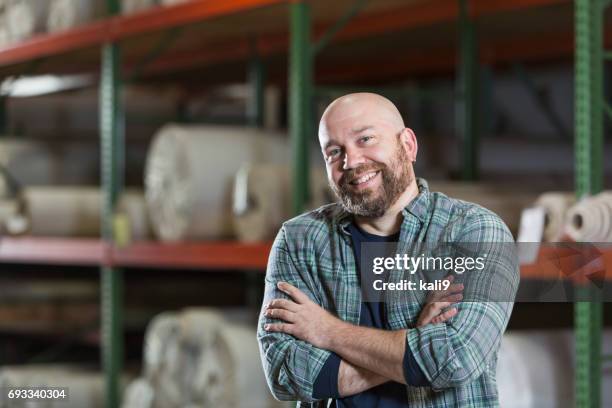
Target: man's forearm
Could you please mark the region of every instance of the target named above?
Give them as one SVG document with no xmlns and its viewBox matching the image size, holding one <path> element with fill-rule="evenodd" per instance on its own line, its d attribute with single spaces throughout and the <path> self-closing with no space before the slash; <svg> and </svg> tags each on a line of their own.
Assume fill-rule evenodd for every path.
<svg viewBox="0 0 612 408">
<path fill-rule="evenodd" d="M 366 369 L 387 379 L 406 384 L 403 368 L 403 360 L 405 352 L 406 330 L 391 331 L 381 330 L 353 325 L 349 323 L 342 322 L 330 340 L 329 349 L 334 352 L 353 365 Z"/>
<path fill-rule="evenodd" d="M 340 364 L 338 375 L 338 392 L 341 397 L 351 396 L 362 392 L 386 382 L 390 380 L 365 368 L 359 367 L 344 360 L 342 360 Z"/>
</svg>

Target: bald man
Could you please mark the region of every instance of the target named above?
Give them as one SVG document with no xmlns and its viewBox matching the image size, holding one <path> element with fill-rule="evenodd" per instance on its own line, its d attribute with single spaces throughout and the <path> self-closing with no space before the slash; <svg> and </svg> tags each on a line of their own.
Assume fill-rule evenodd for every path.
<svg viewBox="0 0 612 408">
<path fill-rule="evenodd" d="M 493 213 L 479 206 L 429 191 L 425 180 L 415 177 L 413 165 L 417 158 L 418 146 L 414 132 L 406 127 L 396 107 L 384 97 L 369 92 L 345 95 L 331 103 L 322 116 L 319 127 L 319 138 L 330 185 L 340 201 L 287 221 L 279 231 L 269 258 L 264 299 L 258 330 L 263 365 L 271 391 L 277 399 L 301 401 L 303 406 L 363 407 L 374 408 L 423 407 L 487 407 L 499 405 L 495 376 L 498 347 L 512 309 L 512 302 L 462 302 L 463 285 L 453 282 L 455 271 L 450 271 L 443 288 L 410 297 L 393 296 L 372 301 L 365 298 L 363 287 L 372 284 L 369 274 L 360 273 L 360 262 L 374 255 L 361 253 L 366 248 L 384 248 L 399 253 L 414 244 L 435 244 L 441 242 L 489 242 L 512 243 L 513 239 L 504 223 Z M 496 283 L 514 296 L 518 283 L 518 268 L 514 258 L 490 251 L 486 276 L 497 279 Z"/>
</svg>

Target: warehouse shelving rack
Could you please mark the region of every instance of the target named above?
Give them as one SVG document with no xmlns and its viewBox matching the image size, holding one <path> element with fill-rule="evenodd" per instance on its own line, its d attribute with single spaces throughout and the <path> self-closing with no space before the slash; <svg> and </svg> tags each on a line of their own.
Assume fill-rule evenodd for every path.
<svg viewBox="0 0 612 408">
<path fill-rule="evenodd" d="M 575 190 L 578 199 L 598 193 L 603 189 L 603 154 L 604 140 L 603 135 L 604 111 L 612 118 L 612 107 L 605 102 L 603 87 L 604 57 L 610 58 L 610 53 L 604 52 L 604 11 L 612 3 L 608 0 L 576 0 L 575 7 L 576 54 L 575 59 Z M 603 306 L 598 294 L 583 288 L 586 301 L 575 302 L 576 364 L 575 383 L 576 405 L 580 407 L 601 407 L 602 346 L 601 342 L 603 319 Z"/>
<path fill-rule="evenodd" d="M 464 142 L 463 178 L 477 178 L 478 140 L 475 125 L 476 61 L 502 64 L 520 58 L 524 61 L 541 61 L 570 57 L 576 49 L 577 91 L 576 146 L 577 194 L 595 193 L 601 186 L 601 160 L 593 161 L 602 142 L 597 129 L 595 112 L 598 79 L 596 46 L 606 39 L 612 42 L 612 33 L 597 25 L 602 0 L 576 0 L 576 48 L 570 31 L 541 31 L 511 38 L 501 36 L 476 41 L 474 19 L 550 7 L 572 6 L 571 0 L 451 0 L 417 1 L 383 0 L 372 1 L 342 0 L 338 2 L 270 0 L 197 0 L 169 7 L 157 7 L 131 15 L 119 15 L 119 0 L 107 0 L 109 17 L 63 32 L 38 36 L 0 51 L 0 76 L 17 75 L 27 70 L 61 74 L 100 70 L 100 130 L 102 145 L 102 184 L 104 192 L 103 239 L 3 238 L 0 242 L 0 262 L 101 266 L 103 354 L 106 383 L 107 407 L 119 406 L 118 374 L 121 370 L 122 268 L 133 266 L 181 267 L 219 270 L 237 268 L 262 271 L 265 266 L 270 243 L 246 244 L 215 242 L 172 244 L 134 243 L 126 247 L 116 246 L 113 216 L 117 197 L 123 188 L 124 144 L 121 98 L 122 78 L 134 76 L 147 80 L 163 74 L 207 67 L 216 64 L 250 60 L 250 71 L 255 92 L 250 117 L 254 125 L 260 123 L 264 71 L 262 58 L 275 60 L 289 48 L 289 71 L 270 72 L 270 79 L 289 77 L 289 122 L 293 153 L 293 210 L 300 213 L 307 198 L 307 139 L 312 135 L 314 76 L 320 84 L 349 81 L 394 78 L 401 75 L 452 72 L 457 64 L 457 50 L 452 46 L 427 47 L 427 55 L 403 55 L 395 49 L 380 49 L 381 57 L 388 63 L 333 59 L 334 44 L 348 43 L 397 32 L 445 28 L 459 21 L 461 26 L 458 119 Z M 584 302 L 576 305 L 576 327 L 578 344 L 577 399 L 578 406 L 597 406 L 600 372 L 598 335 L 601 330 L 601 304 Z M 239 36 L 212 26 L 213 36 L 221 33 L 222 42 L 209 39 L 169 53 L 169 44 L 181 27 L 225 18 L 248 27 Z M 149 36 L 145 43 L 154 47 L 122 47 L 119 42 Z M 544 268 L 533 266 L 522 269 L 523 277 L 541 277 Z M 314 56 L 330 62 L 317 69 Z M 321 13 L 322 5 L 335 7 L 334 12 Z M 264 29 L 262 20 L 272 24 L 272 29 Z M 63 58 L 79 53 L 80 59 Z M 204 38 L 210 26 L 199 32 Z M 320 39 L 312 45 L 311 37 Z"/>
</svg>

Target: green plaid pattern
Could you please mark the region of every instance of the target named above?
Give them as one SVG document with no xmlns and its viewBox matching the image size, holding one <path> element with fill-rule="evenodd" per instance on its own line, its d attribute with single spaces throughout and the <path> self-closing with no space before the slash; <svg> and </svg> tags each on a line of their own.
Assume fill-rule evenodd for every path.
<svg viewBox="0 0 612 408">
<path fill-rule="evenodd" d="M 496 378 L 497 352 L 513 306 L 513 302 L 461 302 L 458 306 L 459 313 L 449 322 L 414 328 L 425 298 L 419 298 L 387 299 L 386 312 L 390 329 L 408 328 L 407 337 L 408 344 L 424 374 L 431 383 L 431 387 L 406 387 L 410 407 L 490 407 L 499 405 Z M 344 320 L 357 325 L 360 320 L 361 292 L 351 239 L 347 226 L 351 221 L 351 215 L 338 204 L 331 204 L 287 221 L 279 231 L 270 254 L 265 282 L 264 306 L 273 299 L 287 297 L 275 287 L 278 281 L 286 281 L 297 287 L 324 308 Z M 474 204 L 450 198 L 441 193 L 429 191 L 425 179 L 417 180 L 420 193 L 402 212 L 404 218 L 400 232 L 400 244 L 451 242 L 482 243 L 513 242 L 512 236 L 502 220 L 492 212 Z M 299 406 L 326 406 L 326 402 L 312 399 L 313 384 L 330 353 L 283 333 L 267 333 L 263 328 L 265 324 L 274 321 L 259 314 L 258 338 L 263 366 L 270 389 L 277 399 L 302 401 Z M 493 269 L 486 285 L 503 284 L 515 295 L 518 286 L 519 274 L 517 259 L 493 250 L 486 263 Z"/>
</svg>

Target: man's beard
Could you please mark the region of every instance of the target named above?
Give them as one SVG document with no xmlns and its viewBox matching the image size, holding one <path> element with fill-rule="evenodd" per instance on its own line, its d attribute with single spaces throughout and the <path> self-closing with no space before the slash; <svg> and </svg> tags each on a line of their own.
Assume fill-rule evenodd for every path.
<svg viewBox="0 0 612 408">
<path fill-rule="evenodd" d="M 389 166 L 378 162 L 368 164 L 346 171 L 342 176 L 336 186 L 330 179 L 330 186 L 346 210 L 351 213 L 360 216 L 372 218 L 381 217 L 393 205 L 412 182 L 412 176 L 408 165 L 409 161 L 407 154 L 399 142 L 397 151 Z M 383 181 L 377 189 L 366 189 L 362 191 L 354 191 L 348 182 L 372 171 L 380 171 Z M 399 169 L 400 173 L 396 176 L 395 172 Z"/>
</svg>

